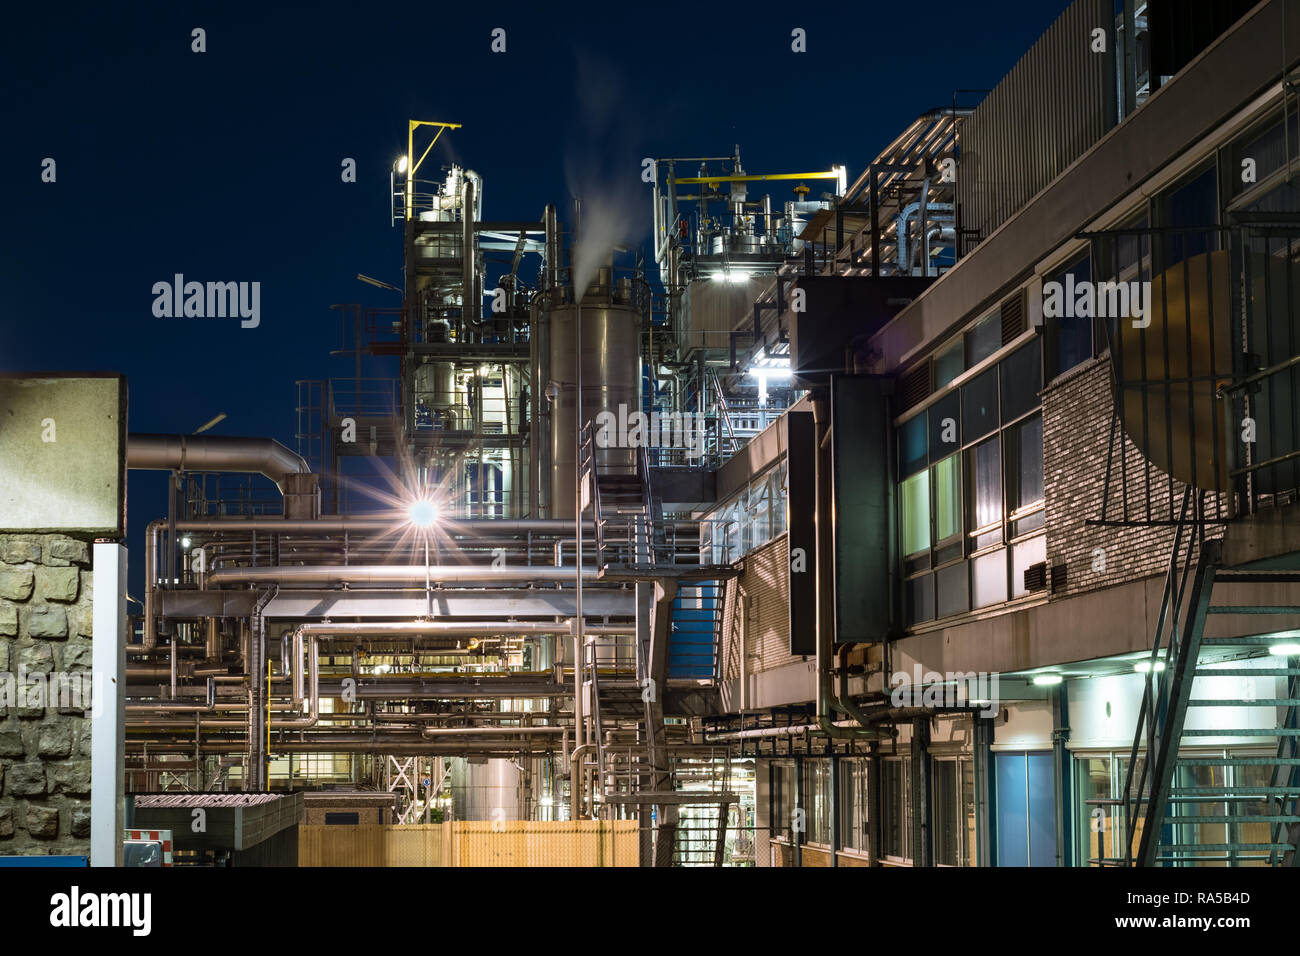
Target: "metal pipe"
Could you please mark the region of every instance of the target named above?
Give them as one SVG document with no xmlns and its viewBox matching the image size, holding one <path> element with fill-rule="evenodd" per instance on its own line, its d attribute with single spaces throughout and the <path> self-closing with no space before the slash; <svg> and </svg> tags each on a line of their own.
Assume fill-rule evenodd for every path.
<svg viewBox="0 0 1300 956">
<path fill-rule="evenodd" d="M 587 753 L 594 749 L 594 744 L 584 743 L 575 746 L 570 756 L 570 820 L 578 820 L 581 808 L 581 794 L 585 787 L 585 772 L 582 767 L 583 761 Z"/>
<path fill-rule="evenodd" d="M 225 569 L 211 573 L 207 579 L 210 586 L 233 583 L 250 584 L 324 583 L 361 584 L 424 583 L 427 575 L 439 584 L 496 584 L 510 582 L 547 583 L 554 584 L 567 583 L 578 572 L 584 581 L 596 581 L 597 568 L 572 569 L 541 566 L 504 567 L 449 565 L 361 565 L 353 566 L 339 565 L 335 566 L 299 566 Z"/>
<path fill-rule="evenodd" d="M 476 326 L 481 325 L 481 300 L 475 304 L 475 280 L 474 207 L 475 185 L 473 180 L 466 177 L 463 187 L 462 216 L 463 231 L 462 266 L 462 317 L 467 325 Z"/>
<path fill-rule="evenodd" d="M 155 434 L 130 434 L 127 443 L 127 464 L 130 469 L 156 470 L 259 473 L 275 482 L 282 494 L 285 490 L 286 479 L 292 474 L 311 474 L 307 461 L 274 439 L 263 438 L 205 435 L 195 436 Z"/>
<path fill-rule="evenodd" d="M 558 726 L 545 725 L 543 726 L 522 726 L 454 727 L 426 727 L 421 730 L 421 736 L 427 739 L 436 739 L 441 737 L 510 736 L 514 734 L 525 735 L 560 735 L 563 729 Z"/>
<path fill-rule="evenodd" d="M 538 755 L 554 752 L 554 745 L 546 738 L 517 738 L 513 740 L 483 741 L 444 740 L 440 741 L 378 739 L 369 735 L 356 736 L 352 739 L 324 741 L 291 739 L 274 742 L 276 753 L 353 753 L 454 756 L 517 757 L 521 751 Z M 247 752 L 247 744 L 238 740 L 231 741 L 207 739 L 196 746 L 192 732 L 186 737 L 162 738 L 135 738 L 130 741 L 133 753 L 147 749 L 149 753 L 180 753 L 192 755 L 196 750 L 203 754 L 242 754 Z"/>
</svg>

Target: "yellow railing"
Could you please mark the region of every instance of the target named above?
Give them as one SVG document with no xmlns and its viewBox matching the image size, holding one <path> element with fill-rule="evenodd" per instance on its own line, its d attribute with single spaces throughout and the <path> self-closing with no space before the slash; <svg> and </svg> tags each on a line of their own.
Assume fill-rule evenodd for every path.
<svg viewBox="0 0 1300 956">
<path fill-rule="evenodd" d="M 516 821 L 486 822 L 460 821 L 449 823 L 404 826 L 388 825 L 299 825 L 299 865 L 306 867 L 360 866 L 587 867 L 611 866 L 636 867 L 639 862 L 639 834 L 636 820 L 606 821 Z"/>
</svg>

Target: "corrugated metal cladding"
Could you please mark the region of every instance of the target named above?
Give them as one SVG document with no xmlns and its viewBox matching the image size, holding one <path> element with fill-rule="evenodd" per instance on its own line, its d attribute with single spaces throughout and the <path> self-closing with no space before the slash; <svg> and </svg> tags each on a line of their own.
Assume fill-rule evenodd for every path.
<svg viewBox="0 0 1300 956">
<path fill-rule="evenodd" d="M 1114 87 L 1114 0 L 1075 0 L 996 87 L 961 124 L 959 136 L 960 158 L 956 187 L 962 230 L 975 230 L 975 238 L 986 238 L 1105 134 L 1115 124 L 1116 106 Z M 1093 52 L 1093 31 L 1105 30 L 1105 53 Z"/>
<path fill-rule="evenodd" d="M 758 673 L 803 660 L 789 652 L 788 587 L 789 581 L 788 538 L 784 535 L 746 555 L 744 573 L 727 584 L 723 617 L 721 674 L 725 680 L 739 677 L 740 613 L 743 598 L 746 617 L 745 623 L 749 673 Z"/>
</svg>

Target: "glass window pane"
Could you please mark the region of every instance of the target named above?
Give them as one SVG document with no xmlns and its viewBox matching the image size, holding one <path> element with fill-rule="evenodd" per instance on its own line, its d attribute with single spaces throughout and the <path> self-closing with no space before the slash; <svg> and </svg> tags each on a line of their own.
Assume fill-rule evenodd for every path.
<svg viewBox="0 0 1300 956">
<path fill-rule="evenodd" d="M 963 342 L 960 336 L 956 341 L 936 355 L 934 365 L 935 389 L 939 389 L 947 385 L 965 370 Z"/>
<path fill-rule="evenodd" d="M 1281 115 L 1276 116 L 1265 130 L 1250 132 L 1232 147 L 1231 169 L 1241 170 L 1243 160 L 1249 158 L 1255 161 L 1256 181 L 1260 181 L 1283 166 L 1292 150 L 1288 147 L 1288 143 L 1294 143 L 1297 138 L 1297 115 L 1293 110 L 1289 115 L 1288 129 L 1284 137 Z M 1242 183 L 1242 176 L 1228 176 L 1231 192 L 1236 195 L 1249 189 L 1254 183 Z"/>
<path fill-rule="evenodd" d="M 1000 440 L 996 437 L 976 447 L 971 453 L 972 480 L 973 492 L 971 496 L 971 531 L 1001 520 L 1002 514 Z"/>
<path fill-rule="evenodd" d="M 1005 549 L 1001 549 L 971 560 L 973 585 L 973 607 L 978 608 L 1002 602 L 1007 600 L 1007 554 Z"/>
<path fill-rule="evenodd" d="M 1092 357 L 1093 337 L 1091 313 L 1084 302 L 1084 311 L 1090 314 L 1080 316 L 1076 314 L 1081 284 L 1091 284 L 1091 259 L 1085 256 L 1049 280 L 1059 285 L 1061 315 L 1044 315 L 1049 341 L 1049 376 L 1059 375 Z"/>
<path fill-rule="evenodd" d="M 899 427 L 899 465 L 902 476 L 907 476 L 924 467 L 928 463 L 927 450 L 927 414 L 922 412 Z"/>
<path fill-rule="evenodd" d="M 958 784 L 958 762 L 951 760 L 940 760 L 933 763 L 934 816 L 935 824 L 935 864 L 954 866 L 958 865 L 958 818 L 959 812 L 957 804 Z"/>
<path fill-rule="evenodd" d="M 973 852 L 976 845 L 975 835 L 976 823 L 974 795 L 974 778 L 972 760 L 964 759 L 959 762 L 962 771 L 961 836 L 962 840 L 961 853 L 961 864 L 967 866 L 972 865 Z"/>
<path fill-rule="evenodd" d="M 968 562 L 964 561 L 939 570 L 935 573 L 936 585 L 936 612 L 938 619 L 970 611 L 968 568 Z"/>
<path fill-rule="evenodd" d="M 1077 759 L 1075 777 L 1078 781 L 1078 814 L 1076 818 L 1076 828 L 1081 837 L 1083 858 L 1082 863 L 1089 865 L 1086 861 L 1116 857 L 1114 838 L 1119 812 L 1112 807 L 1087 801 L 1093 800 L 1102 801 L 1112 798 L 1110 757 L 1106 756 Z M 1095 819 L 1092 814 L 1099 806 L 1102 811 L 1101 817 Z"/>
<path fill-rule="evenodd" d="M 1218 221 L 1217 175 L 1216 166 L 1212 162 L 1206 169 L 1165 194 L 1163 198 L 1165 225 L 1172 227 L 1194 227 L 1211 226 Z M 1218 246 L 1216 232 L 1192 229 L 1170 230 L 1165 235 L 1165 268 Z"/>
<path fill-rule="evenodd" d="M 1000 308 L 996 310 L 981 320 L 966 334 L 967 356 L 966 368 L 971 368 L 997 351 L 1001 346 Z"/>
<path fill-rule="evenodd" d="M 962 387 L 962 421 L 964 439 L 968 441 L 984 436 L 998 426 L 998 388 L 997 369 L 993 367 Z"/>
<path fill-rule="evenodd" d="M 1009 449 L 1015 449 L 1012 464 L 1011 485 L 1008 490 L 1009 506 L 1013 511 L 1040 501 L 1044 498 L 1042 443 L 1042 418 L 1037 416 L 1013 430 L 1009 435 Z"/>
<path fill-rule="evenodd" d="M 1039 340 L 1035 340 L 1004 359 L 1000 364 L 1001 370 L 1002 407 L 1001 414 L 1003 421 L 1011 421 L 1040 405 L 1041 373 Z"/>
<path fill-rule="evenodd" d="M 961 447 L 960 420 L 960 394 L 955 389 L 951 394 L 933 404 L 928 410 L 930 427 L 929 432 L 929 441 L 930 461 L 936 461 L 949 455 Z"/>
<path fill-rule="evenodd" d="M 920 623 L 932 620 L 935 615 L 935 599 L 934 576 L 928 574 L 917 578 L 910 579 L 907 583 L 907 588 L 909 608 L 909 623 Z"/>
<path fill-rule="evenodd" d="M 929 471 L 923 471 L 905 480 L 901 487 L 902 509 L 902 542 L 904 555 L 910 555 L 930 548 L 930 514 Z"/>
<path fill-rule="evenodd" d="M 961 514 L 960 455 L 954 454 L 934 466 L 935 522 L 935 542 L 942 542 L 962 531 Z"/>
</svg>

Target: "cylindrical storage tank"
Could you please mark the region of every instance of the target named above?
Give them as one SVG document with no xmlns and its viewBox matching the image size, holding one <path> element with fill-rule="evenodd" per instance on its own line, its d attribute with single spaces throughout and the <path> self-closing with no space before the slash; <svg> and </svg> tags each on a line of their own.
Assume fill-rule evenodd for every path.
<svg viewBox="0 0 1300 956">
<path fill-rule="evenodd" d="M 463 758 L 454 758 L 451 767 L 451 794 L 454 819 L 475 821 L 518 820 L 526 818 L 521 803 L 523 792 L 522 772 L 511 759 L 491 758 L 481 763 L 473 763 Z"/>
<path fill-rule="evenodd" d="M 550 379 L 560 387 L 551 405 L 551 518 L 575 517 L 576 435 L 585 422 L 595 423 L 599 412 L 610 411 L 623 424 L 640 411 L 640 315 L 635 309 L 601 300 L 592 303 L 591 296 L 581 310 L 581 343 L 577 341 L 578 306 L 570 304 L 554 308 L 550 314 Z M 635 465 L 635 453 L 631 448 L 595 448 L 596 468 L 602 471 L 627 471 Z M 576 391 L 578 355 L 582 362 L 582 407 L 579 415 Z"/>
</svg>

